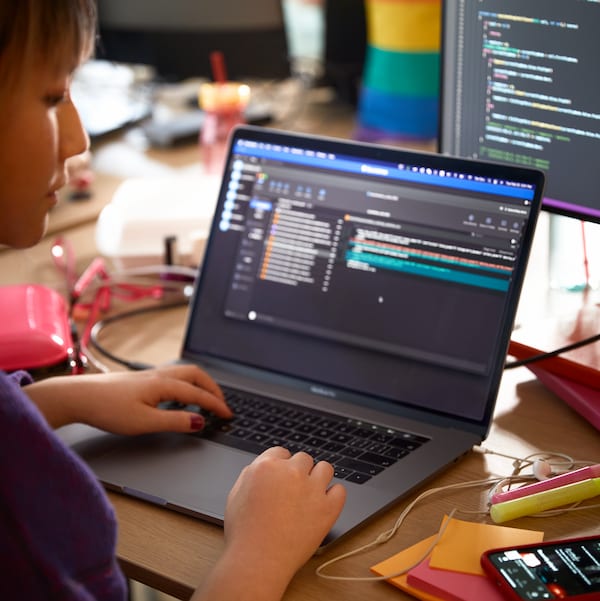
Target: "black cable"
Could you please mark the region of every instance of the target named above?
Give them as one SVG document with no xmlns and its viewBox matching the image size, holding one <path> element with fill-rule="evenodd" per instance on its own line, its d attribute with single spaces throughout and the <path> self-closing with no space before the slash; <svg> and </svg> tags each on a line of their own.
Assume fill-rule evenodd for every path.
<svg viewBox="0 0 600 601">
<path fill-rule="evenodd" d="M 92 346 L 101 354 L 110 360 L 127 368 L 136 371 L 149 369 L 155 366 L 145 363 L 133 361 L 121 358 L 109 351 L 98 341 L 98 337 L 101 330 L 110 325 L 121 320 L 147 313 L 187 305 L 188 299 L 168 303 L 144 307 L 135 309 L 117 314 L 101 320 L 95 323 L 91 330 L 89 340 Z M 542 353 L 526 358 L 505 363 L 504 369 L 512 369 L 548 359 L 578 348 L 588 345 L 600 340 L 600 333 L 570 344 L 560 347 L 552 351 Z"/>
<path fill-rule="evenodd" d="M 588 345 L 600 340 L 600 334 L 594 335 L 576 342 L 556 349 L 552 351 L 542 353 L 526 358 L 505 363 L 504 369 L 510 369 L 551 358 L 572 350 Z"/>
<path fill-rule="evenodd" d="M 143 307 L 119 313 L 96 322 L 91 330 L 89 340 L 90 344 L 102 355 L 112 361 L 134 371 L 146 370 L 154 367 L 153 365 L 121 358 L 109 351 L 97 340 L 101 330 L 108 326 L 124 319 L 155 311 L 163 310 L 188 305 L 189 299 L 185 299 L 168 303 Z"/>
</svg>

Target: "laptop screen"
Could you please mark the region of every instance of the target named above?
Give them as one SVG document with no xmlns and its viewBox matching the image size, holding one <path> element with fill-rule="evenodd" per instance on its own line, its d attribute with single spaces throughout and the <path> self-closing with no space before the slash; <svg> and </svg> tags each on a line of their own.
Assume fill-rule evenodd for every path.
<svg viewBox="0 0 600 601">
<path fill-rule="evenodd" d="M 235 132 L 186 334 L 184 358 L 221 360 L 296 378 L 332 397 L 349 392 L 479 423 L 486 421 L 495 399 L 538 208 L 543 177 L 537 172 L 391 148 L 281 133 L 257 128 L 240 128 Z"/>
</svg>

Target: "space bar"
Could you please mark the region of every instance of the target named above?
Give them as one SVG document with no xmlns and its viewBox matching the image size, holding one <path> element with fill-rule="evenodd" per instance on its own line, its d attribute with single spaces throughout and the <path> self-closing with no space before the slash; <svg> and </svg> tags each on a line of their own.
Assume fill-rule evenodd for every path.
<svg viewBox="0 0 600 601">
<path fill-rule="evenodd" d="M 209 440 L 255 454 L 257 455 L 263 452 L 268 446 L 255 442 L 220 432 L 216 432 L 203 437 Z"/>
</svg>

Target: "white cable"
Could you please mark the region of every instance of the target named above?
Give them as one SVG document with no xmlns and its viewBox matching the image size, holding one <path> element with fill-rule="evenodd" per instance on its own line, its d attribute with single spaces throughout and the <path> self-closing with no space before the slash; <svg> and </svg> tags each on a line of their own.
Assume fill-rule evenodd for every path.
<svg viewBox="0 0 600 601">
<path fill-rule="evenodd" d="M 418 502 L 436 493 L 451 490 L 458 490 L 488 485 L 493 485 L 489 493 L 489 499 L 500 487 L 516 483 L 528 482 L 534 479 L 533 475 L 521 475 L 521 471 L 531 466 L 535 459 L 544 459 L 554 465 L 567 466 L 567 471 L 577 466 L 592 465 L 596 462 L 575 460 L 565 453 L 554 451 L 533 453 L 523 458 L 520 458 L 478 446 L 473 448 L 476 452 L 500 456 L 513 461 L 513 471 L 510 476 L 490 478 L 459 483 L 430 489 L 420 494 L 405 508 L 397 519 L 392 528 L 381 533 L 371 542 L 328 560 L 317 567 L 316 574 L 325 579 L 339 581 L 351 581 L 360 582 L 389 580 L 407 573 L 428 557 L 441 538 L 452 517 L 457 513 L 476 515 L 487 515 L 490 510 L 465 510 L 454 508 L 449 513 L 447 519 L 421 558 L 413 564 L 396 573 L 379 576 L 338 576 L 324 573 L 325 569 L 338 562 L 368 550 L 389 541 L 397 532 L 410 512 Z M 596 509 L 600 504 L 582 506 L 578 503 L 570 507 L 544 511 L 529 517 L 548 517 L 571 511 Z M 564 461 L 557 462 L 556 458 Z"/>
<path fill-rule="evenodd" d="M 431 547 L 415 565 L 411 566 L 396 574 L 382 576 L 360 577 L 349 577 L 324 574 L 323 570 L 331 565 L 349 557 L 365 551 L 389 541 L 396 533 L 404 521 L 406 517 L 418 502 L 436 493 L 448 490 L 457 490 L 476 487 L 485 485 L 495 484 L 500 478 L 488 478 L 484 479 L 454 484 L 427 490 L 422 493 L 407 506 L 390 529 L 381 533 L 376 539 L 367 544 L 331 559 L 318 566 L 315 573 L 320 577 L 331 580 L 369 581 L 382 580 L 386 580 L 401 575 L 416 566 L 421 561 L 427 557 L 443 533 L 445 526 L 441 529 L 435 542 Z M 449 513 L 449 517 L 453 516 L 459 509 L 455 508 Z M 478 513 L 486 514 L 488 511 L 482 511 Z"/>
</svg>

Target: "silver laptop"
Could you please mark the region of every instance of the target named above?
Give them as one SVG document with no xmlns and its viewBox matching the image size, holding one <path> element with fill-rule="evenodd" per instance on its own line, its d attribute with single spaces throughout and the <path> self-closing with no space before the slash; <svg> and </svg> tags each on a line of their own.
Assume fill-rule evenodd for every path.
<svg viewBox="0 0 600 601">
<path fill-rule="evenodd" d="M 161 434 L 129 438 L 109 435 L 90 429 L 67 437 L 107 488 L 217 523 L 222 523 L 227 494 L 242 468 L 268 446 L 283 445 L 331 462 L 348 492 L 346 506 L 323 545 L 330 543 L 396 502 L 482 441 L 488 432 L 540 203 L 544 177 L 538 171 L 339 140 L 287 133 L 261 128 L 239 127 L 232 136 L 213 225 L 191 305 L 180 361 L 197 363 L 210 372 L 222 386 L 237 416 L 230 422 L 215 421 L 203 435 Z"/>
</svg>

